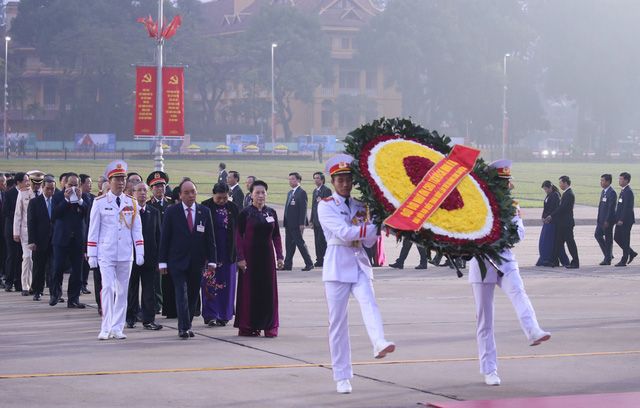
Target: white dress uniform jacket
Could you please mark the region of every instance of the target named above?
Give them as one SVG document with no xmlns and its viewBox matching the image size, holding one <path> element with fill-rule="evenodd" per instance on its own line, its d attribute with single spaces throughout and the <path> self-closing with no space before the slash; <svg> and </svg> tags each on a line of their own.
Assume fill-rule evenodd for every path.
<svg viewBox="0 0 640 408">
<path fill-rule="evenodd" d="M 324 260 L 322 280 L 354 283 L 358 281 L 358 271 L 363 271 L 369 278 L 373 279 L 372 268 L 363 245 L 369 247 L 377 242 L 376 226 L 366 221 L 367 213 L 363 203 L 353 198 L 349 198 L 349 207 L 345 202 L 345 198 L 334 192 L 331 197 L 327 197 L 318 203 L 318 214 L 327 243 L 327 249 Z"/>
<path fill-rule="evenodd" d="M 137 202 L 130 196 L 124 194 L 120 195 L 121 201 L 119 208 L 116 202 L 116 196 L 110 191 L 103 195 L 96 198 L 93 203 L 90 215 L 90 221 L 87 244 L 87 257 L 97 257 L 99 264 L 106 262 L 124 262 L 133 260 L 133 248 L 135 242 L 136 252 L 139 256 L 144 256 L 144 244 L 142 232 L 142 226 Z"/>
<path fill-rule="evenodd" d="M 20 236 L 21 242 L 28 243 L 27 215 L 27 209 L 30 200 L 36 196 L 34 192 L 29 188 L 18 192 L 15 211 L 13 227 L 13 236 Z"/>
</svg>

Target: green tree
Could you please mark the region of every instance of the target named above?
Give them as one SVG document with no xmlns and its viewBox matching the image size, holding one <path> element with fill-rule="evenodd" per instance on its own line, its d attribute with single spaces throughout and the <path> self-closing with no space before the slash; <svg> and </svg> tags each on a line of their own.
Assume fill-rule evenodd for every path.
<svg viewBox="0 0 640 408">
<path fill-rule="evenodd" d="M 521 2 L 509 0 L 474 1 L 462 0 L 404 0 L 390 2 L 384 12 L 372 20 L 370 25 L 361 32 L 357 43 L 363 63 L 383 65 L 388 82 L 397 86 L 403 96 L 403 113 L 432 128 L 444 127 L 462 136 L 468 129 L 472 138 L 479 142 L 497 142 L 500 138 L 503 77 L 503 54 L 520 50 L 521 62 L 510 66 L 510 80 L 527 72 L 525 58 L 534 35 L 528 24 L 528 16 Z M 523 135 L 528 129 L 543 127 L 544 121 L 532 78 L 522 78 L 517 87 L 511 85 L 509 109 L 513 114 L 510 126 L 513 135 Z M 524 111 L 528 112 L 528 116 L 518 114 Z M 517 117 L 527 118 L 520 122 Z"/>
<path fill-rule="evenodd" d="M 18 14 L 13 23 L 11 33 L 17 43 L 34 46 L 40 59 L 50 66 L 63 70 L 64 74 L 56 79 L 63 105 L 69 105 L 71 109 L 64 113 L 57 125 L 57 134 L 69 137 L 77 132 L 116 132 L 120 137 L 132 134 L 134 74 L 131 64 L 152 61 L 153 43 L 147 39 L 140 25 L 135 19 L 153 13 L 155 0 L 97 0 L 93 1 L 75 0 L 22 0 L 19 5 Z"/>
<path fill-rule="evenodd" d="M 536 58 L 546 70 L 545 81 L 545 92 L 551 97 L 576 101 L 578 109 L 578 145 L 584 149 L 604 151 L 611 141 L 623 139 L 637 132 L 640 127 L 640 114 L 637 107 L 640 103 L 640 54 L 636 51 L 640 28 L 637 18 L 640 14 L 640 2 L 633 0 L 604 1 L 594 0 L 574 0 L 530 2 L 530 10 L 539 36 Z"/>
<path fill-rule="evenodd" d="M 318 86 L 331 80 L 330 48 L 324 38 L 317 16 L 305 14 L 292 6 L 283 4 L 264 5 L 257 15 L 252 19 L 246 32 L 242 34 L 242 52 L 247 58 L 250 65 L 243 75 L 243 83 L 250 89 L 257 84 L 263 89 L 271 89 L 271 43 L 278 43 L 275 58 L 275 102 L 278 121 L 283 126 L 286 140 L 291 140 L 292 136 L 290 125 L 293 116 L 291 104 L 294 99 L 304 102 L 310 102 L 314 91 Z"/>
</svg>

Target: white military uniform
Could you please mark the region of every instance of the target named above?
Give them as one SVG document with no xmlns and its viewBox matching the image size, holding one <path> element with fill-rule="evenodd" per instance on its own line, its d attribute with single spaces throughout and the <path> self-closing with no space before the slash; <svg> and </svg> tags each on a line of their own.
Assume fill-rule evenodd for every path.
<svg viewBox="0 0 640 408">
<path fill-rule="evenodd" d="M 494 332 L 494 291 L 496 284 L 503 290 L 513 304 L 522 329 L 529 340 L 534 340 L 533 337 L 541 331 L 532 305 L 526 293 L 515 256 L 510 249 L 506 249 L 499 254 L 504 260 L 499 266 L 503 276 L 499 276 L 496 269 L 488 262 L 484 261 L 487 272 L 483 282 L 478 261 L 474 257 L 469 264 L 469 281 L 472 285 L 476 306 L 477 328 L 477 341 L 481 374 L 489 374 L 497 370 L 497 356 Z M 513 218 L 513 222 L 517 224 L 520 240 L 524 239 L 524 226 L 521 217 L 517 215 Z"/>
<path fill-rule="evenodd" d="M 366 220 L 366 207 L 359 201 L 349 197 L 349 206 L 345 203 L 345 198 L 335 193 L 331 196 L 318 203 L 318 215 L 327 243 L 327 249 L 324 260 L 322 280 L 325 284 L 325 290 L 329 312 L 329 339 L 334 381 L 349 379 L 353 377 L 347 315 L 347 307 L 351 292 L 359 302 L 364 323 L 374 350 L 378 344 L 385 341 L 382 320 L 376 301 L 372 283 L 373 275 L 371 265 L 363 245 L 370 247 L 377 242 L 376 226 Z"/>
<path fill-rule="evenodd" d="M 102 279 L 102 285 L 101 298 L 103 315 L 102 320 L 101 333 L 122 333 L 125 323 L 127 303 L 127 292 L 132 264 L 134 243 L 136 248 L 136 264 L 142 264 L 144 257 L 144 245 L 141 222 L 137 203 L 132 197 L 125 194 L 120 194 L 120 206 L 117 205 L 116 196 L 110 191 L 99 197 L 94 200 L 91 210 L 87 244 L 87 257 L 97 257 Z"/>
<path fill-rule="evenodd" d="M 35 193 L 31 188 L 19 191 L 17 198 L 13 226 L 13 236 L 19 236 L 22 249 L 22 270 L 21 275 L 22 291 L 30 291 L 32 280 L 32 271 L 33 267 L 32 258 L 32 252 L 28 246 L 27 210 L 30 199 L 37 197 Z"/>
</svg>

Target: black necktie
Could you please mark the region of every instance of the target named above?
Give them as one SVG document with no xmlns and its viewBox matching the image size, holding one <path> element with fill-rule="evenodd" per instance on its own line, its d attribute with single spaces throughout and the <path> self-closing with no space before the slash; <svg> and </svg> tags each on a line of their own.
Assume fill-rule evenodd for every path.
<svg viewBox="0 0 640 408">
<path fill-rule="evenodd" d="M 346 206 L 350 208 L 350 199 L 348 196 L 345 200 L 345 204 L 348 205 Z"/>
<path fill-rule="evenodd" d="M 119 195 L 117 198 L 116 196 L 116 203 L 118 207 L 120 207 L 120 203 L 121 203 Z"/>
<path fill-rule="evenodd" d="M 145 211 L 143 207 L 140 211 L 141 215 L 144 215 Z"/>
</svg>

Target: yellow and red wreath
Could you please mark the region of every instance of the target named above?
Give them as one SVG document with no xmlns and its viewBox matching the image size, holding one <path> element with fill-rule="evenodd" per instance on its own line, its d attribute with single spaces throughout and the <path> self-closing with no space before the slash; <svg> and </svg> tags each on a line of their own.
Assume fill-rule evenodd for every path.
<svg viewBox="0 0 640 408">
<path fill-rule="evenodd" d="M 440 186 L 451 177 L 449 173 L 440 172 L 441 178 L 433 171 L 453 154 L 450 139 L 435 132 L 431 132 L 404 119 L 381 119 L 351 132 L 345 140 L 345 151 L 356 158 L 354 180 L 361 193 L 361 199 L 368 204 L 374 217 L 380 224 L 389 219 L 403 207 L 413 208 L 415 214 L 424 215 L 427 211 L 411 205 L 410 200 L 414 197 L 420 198 L 421 202 L 430 199 L 417 193 L 420 185 L 425 182 L 427 173 L 432 174 L 431 182 Z M 514 214 L 513 200 L 505 183 L 498 178 L 495 170 L 486 165 L 482 159 L 474 159 L 467 170 L 446 193 L 444 200 L 437 201 L 437 206 L 423 218 L 414 230 L 391 228 L 391 232 L 400 238 L 409 239 L 429 250 L 451 257 L 489 256 L 499 262 L 499 251 L 513 245 L 518 239 L 516 229 L 511 221 Z"/>
</svg>

